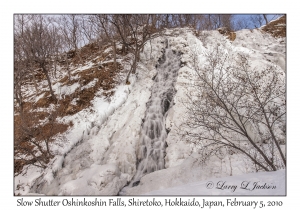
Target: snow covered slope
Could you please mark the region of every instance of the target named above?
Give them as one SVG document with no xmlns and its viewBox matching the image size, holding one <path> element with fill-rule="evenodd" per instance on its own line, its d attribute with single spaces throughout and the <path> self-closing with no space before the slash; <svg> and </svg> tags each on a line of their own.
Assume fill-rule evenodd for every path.
<svg viewBox="0 0 300 210">
<path fill-rule="evenodd" d="M 216 157 L 212 157 L 207 163 L 203 164 L 201 161 L 200 154 L 197 153 L 199 146 L 185 142 L 180 134 L 185 129 L 181 126 L 187 118 L 183 114 L 187 112 L 183 102 L 187 100 L 187 92 L 191 91 L 190 86 L 191 79 L 195 74 L 192 68 L 193 61 L 192 59 L 194 54 L 198 54 L 200 60 L 205 61 L 203 54 L 212 50 L 219 45 L 225 51 L 236 54 L 240 53 L 247 54 L 253 66 L 262 68 L 265 66 L 276 64 L 279 73 L 285 72 L 285 38 L 276 39 L 270 35 L 259 30 L 244 30 L 236 32 L 236 39 L 232 42 L 227 39 L 216 31 L 203 32 L 202 37 L 198 39 L 190 32 L 185 33 L 177 30 L 171 32 L 179 36 L 169 38 L 169 44 L 172 49 L 177 50 L 183 53 L 181 61 L 186 64 L 179 69 L 177 83 L 175 87 L 177 91 L 174 100 L 175 105 L 168 111 L 168 115 L 166 121 L 166 126 L 169 131 L 166 141 L 168 146 L 166 150 L 165 164 L 166 168 L 146 175 L 142 178 L 138 186 L 137 186 L 126 191 L 130 195 L 146 194 L 150 191 L 157 195 L 161 192 L 163 194 L 176 194 L 176 191 L 154 191 L 180 185 L 216 177 L 233 176 L 228 180 L 234 180 L 238 175 L 255 172 L 252 164 L 244 159 L 240 155 L 236 154 L 228 156 L 222 160 Z M 285 194 L 284 187 L 276 191 L 265 191 L 261 194 L 275 193 L 276 194 Z M 197 193 L 209 194 L 211 192 L 197 191 L 191 189 L 190 194 Z M 247 191 L 238 191 L 234 194 L 247 194 Z M 284 179 L 285 173 L 281 172 L 281 177 L 280 182 Z M 277 177 L 275 172 L 274 177 Z"/>
<path fill-rule="evenodd" d="M 16 183 L 22 183 L 27 186 L 23 189 L 16 189 L 16 193 L 24 194 L 31 193 L 37 193 L 49 195 L 116 195 L 129 183 L 135 175 L 139 164 L 137 155 L 140 147 L 140 136 L 147 110 L 147 103 L 150 99 L 155 77 L 159 68 L 155 68 L 158 64 L 158 59 L 163 57 L 167 39 L 169 49 L 180 54 L 180 66 L 177 79 L 174 85 L 174 97 L 168 102 L 173 104 L 166 112 L 163 121 L 168 132 L 165 141 L 167 146 L 165 152 L 165 169 L 159 170 L 143 175 L 138 184 L 127 189 L 123 194 L 134 195 L 144 194 L 155 195 L 187 195 L 252 194 L 256 194 L 259 190 L 249 191 L 237 189 L 234 193 L 227 190 L 208 190 L 204 187 L 208 180 L 216 183 L 219 179 L 231 185 L 239 183 L 245 179 L 250 182 L 260 181 L 276 185 L 276 190 L 260 190 L 258 194 L 285 194 L 285 171 L 254 174 L 247 174 L 255 172 L 255 168 L 248 162 L 243 160 L 237 153 L 222 159 L 214 157 L 204 164 L 200 162 L 199 146 L 183 141 L 180 134 L 185 118 L 186 108 L 183 102 L 187 100 L 187 94 L 191 80 L 195 74 L 193 67 L 193 58 L 196 54 L 200 60 L 205 61 L 204 54 L 218 46 L 229 52 L 247 54 L 254 66 L 266 66 L 274 63 L 280 71 L 285 72 L 285 38 L 275 38 L 259 29 L 236 31 L 236 39 L 232 42 L 217 31 L 204 31 L 197 38 L 191 29 L 175 29 L 166 31 L 163 37 L 159 37 L 146 44 L 141 55 L 141 61 L 137 70 L 137 75 L 132 76 L 130 80 L 131 86 L 119 85 L 112 99 L 109 103 L 100 97 L 94 97 L 92 111 L 85 109 L 73 116 L 72 121 L 77 122 L 74 126 L 74 130 L 65 136 L 72 142 L 61 151 L 54 159 L 46 171 L 40 172 L 35 168 L 30 169 L 26 175 L 20 175 L 14 179 Z M 69 117 L 63 117 L 61 121 L 69 121 Z"/>
</svg>

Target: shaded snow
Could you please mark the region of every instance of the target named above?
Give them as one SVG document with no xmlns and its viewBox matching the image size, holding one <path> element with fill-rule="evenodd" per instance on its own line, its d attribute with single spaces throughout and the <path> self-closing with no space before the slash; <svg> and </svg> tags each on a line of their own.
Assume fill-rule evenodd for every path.
<svg viewBox="0 0 300 210">
<path fill-rule="evenodd" d="M 64 95 L 69 95 L 75 92 L 76 89 L 80 87 L 80 84 L 79 83 L 75 83 L 71 85 L 66 85 L 62 86 L 61 83 L 56 83 L 56 84 L 52 86 L 54 93 L 59 96 L 59 100 L 60 99 L 64 98 Z"/>
</svg>

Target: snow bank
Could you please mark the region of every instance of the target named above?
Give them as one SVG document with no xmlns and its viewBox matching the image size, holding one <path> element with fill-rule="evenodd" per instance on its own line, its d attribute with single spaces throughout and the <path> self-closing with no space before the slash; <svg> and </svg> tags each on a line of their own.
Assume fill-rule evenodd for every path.
<svg viewBox="0 0 300 210">
<path fill-rule="evenodd" d="M 234 154 L 230 156 L 223 159 L 220 159 L 214 156 L 211 157 L 207 162 L 203 163 L 198 152 L 190 152 L 194 149 L 188 147 L 192 146 L 188 144 L 178 140 L 170 150 L 167 150 L 167 153 L 171 153 L 172 151 L 176 151 L 176 155 L 173 156 L 179 163 L 173 165 L 165 169 L 153 172 L 142 177 L 139 185 L 130 189 L 126 191 L 127 195 L 138 195 L 147 193 L 151 191 L 154 191 L 186 184 L 191 182 L 195 182 L 205 180 L 216 177 L 224 177 L 233 175 L 234 176 L 253 172 L 252 164 L 239 154 Z M 178 151 L 184 152 L 187 150 L 191 155 L 183 154 L 180 156 Z M 172 156 L 169 155 L 169 160 Z M 184 155 L 188 157 L 183 158 Z M 179 149 L 177 151 L 174 149 Z"/>
<path fill-rule="evenodd" d="M 273 172 L 266 172 L 252 173 L 238 176 L 234 176 L 218 178 L 209 179 L 198 182 L 192 182 L 185 185 L 159 190 L 149 192 L 144 195 L 178 195 L 176 196 L 185 195 L 230 195 L 234 196 L 239 195 L 279 195 L 286 195 L 286 170 L 280 170 Z"/>
</svg>

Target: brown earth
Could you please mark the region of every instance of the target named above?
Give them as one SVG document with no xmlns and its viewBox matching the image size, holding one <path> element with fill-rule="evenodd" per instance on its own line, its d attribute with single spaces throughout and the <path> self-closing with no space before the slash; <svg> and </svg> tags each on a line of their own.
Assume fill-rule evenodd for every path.
<svg viewBox="0 0 300 210">
<path fill-rule="evenodd" d="M 266 26 L 262 27 L 262 30 L 266 32 L 271 34 L 273 36 L 277 38 L 278 37 L 286 37 L 286 15 L 284 15 L 278 19 L 267 24 Z"/>
</svg>

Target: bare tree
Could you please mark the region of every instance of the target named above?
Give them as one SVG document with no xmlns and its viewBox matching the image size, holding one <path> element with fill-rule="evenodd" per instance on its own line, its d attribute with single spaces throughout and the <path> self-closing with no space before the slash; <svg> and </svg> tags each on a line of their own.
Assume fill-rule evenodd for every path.
<svg viewBox="0 0 300 210">
<path fill-rule="evenodd" d="M 122 50 L 123 54 L 126 54 L 128 51 L 129 46 L 131 43 L 131 33 L 129 23 L 130 25 L 132 15 L 112 15 L 107 17 L 109 18 L 107 19 L 113 26 L 114 27 L 112 29 L 116 32 L 118 37 L 121 41 L 122 45 Z"/>
<path fill-rule="evenodd" d="M 262 27 L 260 26 L 266 25 L 271 21 L 281 16 L 280 14 L 255 14 L 250 16 L 250 20 L 254 27 L 257 28 Z"/>
<path fill-rule="evenodd" d="M 97 34 L 95 29 L 93 28 L 97 25 L 95 25 L 92 17 L 94 15 L 84 15 L 80 16 L 81 20 L 78 22 L 80 22 L 80 26 L 83 36 L 83 40 L 86 40 L 86 42 L 91 43 L 95 42 L 97 37 Z"/>
<path fill-rule="evenodd" d="M 33 165 L 45 169 L 47 165 L 53 156 L 54 155 L 50 148 L 50 144 L 53 143 L 53 136 L 58 133 L 62 131 L 68 126 L 56 123 L 57 112 L 51 112 L 47 118 L 48 122 L 42 125 L 37 126 L 32 124 L 33 118 L 28 111 L 25 116 L 25 120 L 28 121 L 31 126 L 24 127 L 24 126 L 17 125 L 14 131 L 15 133 L 14 145 L 15 159 L 15 175 L 19 174 L 25 166 L 25 172 L 28 166 Z"/>
<path fill-rule="evenodd" d="M 22 86 L 24 83 L 35 79 L 35 69 L 41 69 L 46 76 L 52 98 L 52 99 L 57 100 L 52 89 L 49 73 L 50 68 L 51 58 L 54 52 L 54 49 L 58 47 L 57 36 L 57 31 L 55 26 L 51 24 L 47 16 L 35 15 L 17 15 L 15 20 L 14 47 L 14 91 L 15 98 L 19 106 L 19 110 L 20 116 L 16 115 L 15 118 L 14 141 L 15 155 L 15 166 L 20 167 L 17 171 L 25 165 L 34 165 L 45 168 L 52 155 L 49 146 L 54 129 L 43 130 L 37 129 L 36 125 L 34 125 L 35 120 L 33 120 L 39 116 L 33 116 L 28 110 L 34 108 L 27 103 L 26 110 L 24 107 L 25 102 L 22 93 Z M 55 118 L 52 117 L 52 121 L 49 116 L 49 126 L 54 125 Z"/>
<path fill-rule="evenodd" d="M 230 150 L 230 153 L 239 153 L 243 155 L 255 165 L 258 170 L 271 171 L 277 170 L 286 166 L 286 159 L 283 151 L 280 145 L 285 142 L 285 114 L 286 116 L 284 73 L 277 70 L 274 66 L 270 66 L 263 69 L 253 69 L 245 55 L 232 56 L 218 47 L 206 55 L 207 62 L 206 65 L 201 67 L 196 57 L 194 59 L 194 66 L 196 74 L 196 78 L 192 85 L 193 91 L 189 91 L 188 95 L 189 99 L 186 105 L 188 112 L 188 119 L 185 125 L 185 129 L 184 138 L 189 141 L 202 146 L 202 152 L 204 161 L 212 155 L 219 154 L 221 150 Z"/>
<path fill-rule="evenodd" d="M 147 41 L 155 37 L 152 35 L 159 30 L 153 30 L 151 22 L 151 15 L 113 15 L 108 19 L 115 28 L 117 35 L 121 40 L 125 53 L 128 49 L 133 55 L 133 60 L 130 71 L 128 73 L 126 79 L 127 84 L 130 74 L 136 72 L 137 64 L 139 61 L 139 56 L 140 52 Z"/>
<path fill-rule="evenodd" d="M 221 21 L 221 25 L 222 27 L 226 27 L 230 30 L 233 30 L 233 15 L 229 14 L 225 14 L 221 15 L 218 15 L 219 19 L 220 23 Z"/>
<path fill-rule="evenodd" d="M 233 27 L 234 31 L 240 30 L 242 29 L 246 29 L 250 28 L 250 24 L 248 20 L 248 17 L 239 15 L 240 16 L 235 15 L 233 19 L 234 19 L 233 22 Z"/>
<path fill-rule="evenodd" d="M 262 15 L 251 15 L 251 19 L 252 23 L 256 29 L 257 28 L 258 28 L 263 25 L 263 23 L 264 19 Z"/>
<path fill-rule="evenodd" d="M 20 107 L 22 103 L 18 100 L 22 101 L 21 92 L 21 86 L 25 79 L 28 79 L 28 75 L 31 75 L 35 87 L 36 93 L 37 95 L 38 93 L 37 83 L 35 77 L 35 72 L 30 70 L 31 65 L 29 65 L 33 62 L 28 59 L 28 54 L 26 54 L 24 42 L 24 32 L 32 17 L 31 15 L 25 15 L 21 14 L 19 15 L 15 15 L 14 18 L 15 22 L 14 27 L 14 67 L 14 73 L 15 79 L 14 77 L 15 89 L 15 95 Z"/>
<path fill-rule="evenodd" d="M 159 30 L 154 30 L 151 27 L 150 19 L 150 15 L 134 15 L 131 19 L 131 20 L 127 19 L 129 28 L 130 28 L 131 36 L 133 40 L 134 44 L 133 45 L 129 45 L 132 53 L 134 54 L 134 59 L 133 64 L 130 71 L 129 72 L 126 79 L 126 84 L 128 81 L 130 73 L 136 73 L 137 63 L 139 62 L 140 56 L 140 52 L 143 48 L 146 42 L 152 39 L 158 35 Z"/>
<path fill-rule="evenodd" d="M 23 58 L 22 57 L 21 48 L 20 50 L 19 42 L 17 37 L 15 37 L 14 42 L 14 98 L 18 104 L 20 116 L 21 116 L 21 121 L 23 118 L 23 100 L 21 88 L 26 75 L 27 75 L 25 63 Z"/>
<path fill-rule="evenodd" d="M 65 45 L 63 34 L 61 30 L 60 23 L 60 18 L 55 16 L 50 18 L 51 22 L 56 26 L 52 28 L 53 32 L 55 35 L 56 42 L 53 42 L 53 47 L 52 45 L 53 51 L 53 53 L 51 57 L 52 64 L 54 69 L 53 73 L 53 77 L 55 78 L 57 77 L 57 73 L 58 61 L 61 60 L 61 57 L 63 53 L 66 48 L 65 49 L 66 43 Z"/>
<path fill-rule="evenodd" d="M 210 29 L 216 29 L 221 27 L 225 27 L 229 29 L 230 30 L 232 30 L 232 21 L 233 15 L 229 14 L 215 14 L 213 15 L 208 15 L 208 18 Z"/>
<path fill-rule="evenodd" d="M 69 14 L 71 15 L 63 15 L 61 19 L 62 31 L 65 38 L 65 42 L 69 44 L 71 48 L 75 51 L 75 54 L 78 58 L 81 64 L 83 64 L 83 60 L 81 56 L 81 52 L 80 47 L 83 41 L 82 36 L 82 34 L 80 28 L 80 19 L 81 15 L 73 14 Z"/>
<path fill-rule="evenodd" d="M 112 25 L 111 26 L 109 19 L 111 18 L 107 15 L 97 15 L 95 16 L 96 20 L 96 23 L 100 24 L 100 27 L 104 32 L 106 40 L 109 42 L 113 49 L 114 66 L 114 70 L 117 70 L 116 52 L 116 41 L 117 37 Z"/>
<path fill-rule="evenodd" d="M 266 26 L 267 25 L 269 21 L 268 22 L 267 16 L 268 15 L 264 14 L 262 15 L 265 21 Z"/>
<path fill-rule="evenodd" d="M 30 24 L 28 24 L 24 30 L 22 38 L 23 48 L 24 53 L 27 57 L 26 60 L 33 62 L 38 65 L 46 76 L 51 95 L 53 100 L 57 100 L 52 89 L 51 80 L 49 74 L 49 70 L 48 66 L 51 55 L 53 55 L 54 50 L 53 50 L 57 43 L 55 26 L 50 23 L 45 16 L 39 15 L 34 15 L 31 20 Z"/>
</svg>

